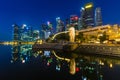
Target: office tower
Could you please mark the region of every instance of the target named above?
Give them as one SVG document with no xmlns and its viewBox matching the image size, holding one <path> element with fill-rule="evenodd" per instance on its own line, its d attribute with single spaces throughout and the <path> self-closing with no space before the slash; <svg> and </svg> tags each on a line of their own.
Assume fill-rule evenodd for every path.
<svg viewBox="0 0 120 80">
<path fill-rule="evenodd" d="M 32 41 L 32 37 L 33 35 L 32 34 L 33 30 L 32 32 L 32 27 L 25 25 L 27 24 L 22 24 L 21 28 L 20 29 L 20 40 L 23 41 Z"/>
<path fill-rule="evenodd" d="M 15 41 L 19 41 L 20 39 L 20 33 L 19 35 L 20 31 L 19 30 L 19 26 L 16 24 L 11 25 L 13 26 L 13 40 Z"/>
<path fill-rule="evenodd" d="M 80 21 L 82 21 L 80 17 L 78 20 L 78 30 L 82 29 L 82 22 Z"/>
<path fill-rule="evenodd" d="M 70 22 L 71 26 L 72 26 L 76 29 L 74 30 L 78 30 L 78 19 L 79 19 L 77 15 L 70 15 Z"/>
<path fill-rule="evenodd" d="M 89 3 L 85 4 L 86 5 L 82 8 L 81 9 L 81 19 L 82 21 L 81 20 L 83 28 L 92 27 L 94 26 L 94 14 L 93 7 L 93 3 Z"/>
<path fill-rule="evenodd" d="M 14 62 L 19 60 L 19 51 L 20 49 L 18 45 L 12 45 L 12 58 L 11 62 Z M 13 29 L 13 41 L 17 42 L 16 41 L 18 42 L 20 39 L 20 30 L 18 25 L 16 24 L 14 24 L 12 25 Z"/>
<path fill-rule="evenodd" d="M 33 30 L 33 40 L 36 40 L 40 38 L 40 35 L 38 34 L 40 34 L 39 31 L 40 30 Z"/>
<path fill-rule="evenodd" d="M 102 24 L 102 17 L 101 12 L 101 8 L 97 7 L 99 8 L 96 8 L 95 13 L 95 25 L 97 26 L 101 26 Z"/>
<path fill-rule="evenodd" d="M 68 18 L 64 21 L 66 21 L 66 25 L 65 30 L 68 30 L 70 25 L 70 20 Z"/>
<path fill-rule="evenodd" d="M 47 23 L 47 31 L 51 33 L 52 35 L 53 33 L 53 25 L 49 20 Z"/>
<path fill-rule="evenodd" d="M 40 33 L 40 39 L 43 39 L 44 41 L 45 37 L 45 31 L 41 30 Z"/>
<path fill-rule="evenodd" d="M 48 37 L 52 34 L 51 33 L 50 31 L 46 31 L 45 34 L 45 39 L 50 38 Z"/>
<path fill-rule="evenodd" d="M 57 17 L 56 20 L 56 24 L 57 24 L 56 28 L 56 32 L 60 32 L 65 31 L 64 23 L 63 22 L 60 18 L 61 17 Z"/>
<path fill-rule="evenodd" d="M 47 30 L 47 25 L 44 23 L 42 23 L 41 28 L 40 34 L 40 38 L 44 40 L 45 38 L 45 33 Z"/>
<path fill-rule="evenodd" d="M 47 24 L 44 23 L 41 25 L 42 31 L 46 31 L 47 29 Z"/>
<path fill-rule="evenodd" d="M 86 28 L 85 21 L 85 17 L 84 16 L 85 12 L 85 8 L 83 7 L 81 7 L 80 14 L 81 12 L 80 22 L 82 27 L 83 28 L 81 29 Z"/>
<path fill-rule="evenodd" d="M 60 29 L 60 25 L 59 27 L 60 23 L 60 17 L 57 17 L 56 20 L 56 32 L 61 32 L 59 31 Z"/>
</svg>

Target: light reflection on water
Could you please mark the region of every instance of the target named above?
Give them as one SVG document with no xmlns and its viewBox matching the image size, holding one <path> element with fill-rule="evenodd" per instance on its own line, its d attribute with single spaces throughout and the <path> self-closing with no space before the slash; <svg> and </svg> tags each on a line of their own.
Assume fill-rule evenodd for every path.
<svg viewBox="0 0 120 80">
<path fill-rule="evenodd" d="M 2 51 L 1 49 L 2 52 L 7 53 L 5 54 L 1 54 L 4 55 L 7 59 L 9 55 L 9 61 L 11 64 L 4 64 L 6 65 L 5 69 L 7 70 L 4 70 L 4 68 L 1 69 L 3 73 L 2 76 L 6 77 L 7 76 L 13 78 L 18 78 L 21 76 L 23 76 L 27 78 L 32 77 L 42 76 L 47 76 L 53 78 L 54 76 L 52 75 L 57 75 L 55 79 L 59 79 L 59 78 L 72 80 L 76 79 L 79 80 L 120 80 L 119 73 L 120 75 L 120 62 L 119 58 L 112 58 L 104 56 L 93 56 L 83 55 L 72 53 L 65 53 L 57 51 L 39 51 L 35 53 L 32 52 L 32 46 L 30 45 L 23 45 L 19 46 L 12 46 L 11 50 L 11 53 L 10 50 L 4 52 L 4 49 L 7 48 L 9 46 L 4 46 L 4 48 L 3 50 L 1 46 Z M 4 62 L 6 62 L 8 63 L 8 59 Z M 2 56 L 1 59 L 5 60 Z M 113 76 L 113 78 L 108 77 L 110 76 Z M 1 66 L 2 64 L 3 62 L 0 62 Z M 10 56 L 10 52 L 11 54 L 11 56 Z M 15 75 L 16 77 L 13 76 Z"/>
</svg>

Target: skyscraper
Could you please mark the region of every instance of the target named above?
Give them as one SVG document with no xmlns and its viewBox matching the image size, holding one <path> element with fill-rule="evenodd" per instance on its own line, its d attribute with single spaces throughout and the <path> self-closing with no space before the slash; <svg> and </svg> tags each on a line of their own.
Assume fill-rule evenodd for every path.
<svg viewBox="0 0 120 80">
<path fill-rule="evenodd" d="M 86 28 L 85 21 L 85 17 L 84 16 L 85 12 L 85 8 L 83 6 L 80 11 L 81 15 L 80 20 L 81 28 Z"/>
<path fill-rule="evenodd" d="M 80 19 L 79 17 L 78 22 L 78 30 L 82 29 L 81 17 Z"/>
<path fill-rule="evenodd" d="M 81 13 L 81 18 L 82 22 L 81 20 L 83 28 L 92 27 L 94 26 L 94 16 L 93 3 L 89 3 L 85 4 L 86 5 L 82 8 Z"/>
<path fill-rule="evenodd" d="M 48 28 L 47 29 L 48 33 L 49 31 L 52 35 L 53 33 L 53 25 L 49 20 L 47 23 Z"/>
<path fill-rule="evenodd" d="M 32 36 L 33 30 L 32 32 L 32 27 L 25 25 L 27 24 L 22 24 L 21 28 L 20 29 L 20 40 L 23 41 L 32 41 L 32 38 L 33 34 Z"/>
<path fill-rule="evenodd" d="M 74 26 L 75 29 L 78 30 L 78 19 L 79 19 L 77 15 L 71 15 L 70 18 L 70 23 L 73 27 Z"/>
<path fill-rule="evenodd" d="M 95 13 L 95 25 L 97 26 L 101 26 L 102 24 L 102 17 L 101 12 L 101 8 L 97 7 L 99 8 L 96 8 Z"/>
<path fill-rule="evenodd" d="M 13 40 L 15 41 L 19 41 L 20 39 L 20 35 L 19 26 L 16 24 L 14 24 L 12 25 L 14 30 L 13 31 Z"/>
<path fill-rule="evenodd" d="M 40 38 L 40 35 L 38 34 L 40 34 L 39 31 L 40 30 L 33 30 L 33 40 L 36 40 Z"/>
<path fill-rule="evenodd" d="M 68 17 L 65 21 L 66 26 L 65 29 L 66 30 L 68 30 L 70 25 L 70 19 Z"/>
<path fill-rule="evenodd" d="M 20 30 L 18 25 L 16 24 L 14 24 L 12 25 L 13 29 L 13 41 L 14 41 L 17 42 L 15 41 L 19 42 L 20 38 Z M 20 47 L 17 45 L 12 45 L 12 58 L 11 62 L 16 61 L 19 59 L 19 53 Z"/>
<path fill-rule="evenodd" d="M 57 29 L 56 28 L 57 31 L 55 32 L 60 32 L 65 31 L 64 23 L 63 22 L 60 18 L 61 17 L 57 17 L 56 19 Z"/>
</svg>

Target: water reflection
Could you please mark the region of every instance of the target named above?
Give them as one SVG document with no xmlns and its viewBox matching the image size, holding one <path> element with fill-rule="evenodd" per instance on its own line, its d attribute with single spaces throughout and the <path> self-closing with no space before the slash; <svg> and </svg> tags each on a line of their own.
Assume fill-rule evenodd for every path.
<svg viewBox="0 0 120 80">
<path fill-rule="evenodd" d="M 55 70 L 59 72 L 68 72 L 72 75 L 77 75 L 79 74 L 80 79 L 85 80 L 103 80 L 104 76 L 105 76 L 104 73 L 105 68 L 107 68 L 111 69 L 115 67 L 113 66 L 120 65 L 120 60 L 117 58 L 113 58 L 104 56 L 100 56 L 94 55 L 95 56 L 82 55 L 74 53 L 65 53 L 61 51 L 39 51 L 35 53 L 32 52 L 32 46 L 30 45 L 13 45 L 12 48 L 12 54 L 11 63 L 18 63 L 16 62 L 23 63 L 28 63 L 32 60 L 30 59 L 35 60 L 33 59 L 38 58 L 38 60 L 41 64 L 42 66 L 43 64 L 44 68 L 48 67 L 53 68 L 50 70 Z M 55 66 L 53 67 L 50 66 Z"/>
<path fill-rule="evenodd" d="M 15 62 L 19 62 L 26 63 L 24 62 L 29 61 L 30 57 L 32 54 L 32 45 L 27 45 L 29 44 L 25 45 L 12 45 L 12 56 L 11 63 Z"/>
</svg>

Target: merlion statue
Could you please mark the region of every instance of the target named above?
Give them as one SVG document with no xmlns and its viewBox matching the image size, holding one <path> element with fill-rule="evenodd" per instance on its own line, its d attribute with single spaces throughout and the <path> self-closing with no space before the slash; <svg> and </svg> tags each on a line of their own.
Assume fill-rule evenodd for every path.
<svg viewBox="0 0 120 80">
<path fill-rule="evenodd" d="M 75 28 L 74 27 L 70 27 L 69 30 L 69 40 L 70 42 L 74 42 L 75 40 Z"/>
</svg>

